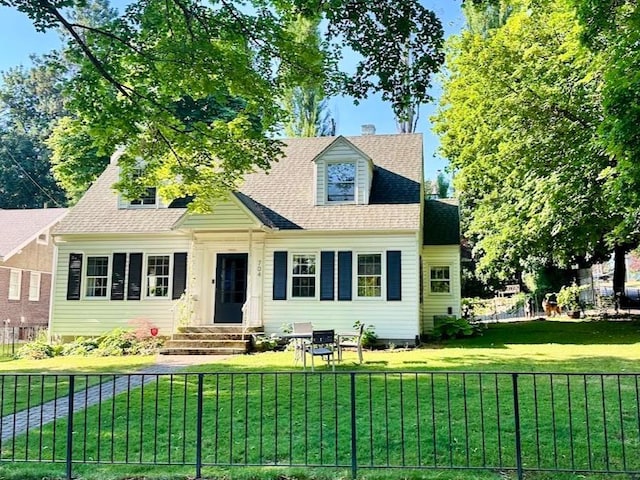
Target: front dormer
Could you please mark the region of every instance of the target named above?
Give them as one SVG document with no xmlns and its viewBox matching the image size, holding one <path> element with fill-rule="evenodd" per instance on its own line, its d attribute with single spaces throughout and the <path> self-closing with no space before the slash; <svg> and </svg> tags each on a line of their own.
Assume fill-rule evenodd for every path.
<svg viewBox="0 0 640 480">
<path fill-rule="evenodd" d="M 315 170 L 315 184 L 314 205 L 363 204 L 368 204 L 373 176 L 374 166 L 370 158 L 345 138 L 340 136 L 335 139 L 330 145 L 314 158 Z"/>
<path fill-rule="evenodd" d="M 150 186 L 152 187 L 147 187 L 142 195 L 135 199 L 128 199 L 120 192 L 118 192 L 118 209 L 152 209 L 167 208 L 168 206 L 160 197 L 157 186 Z M 117 165 L 125 150 L 123 147 L 119 147 L 111 157 L 110 162 L 113 165 Z M 137 158 L 136 161 L 137 167 L 134 173 L 134 178 L 142 175 L 145 164 L 144 160 L 141 158 Z"/>
<path fill-rule="evenodd" d="M 167 208 L 168 206 L 161 198 L 156 187 L 148 187 L 143 195 L 135 199 L 130 200 L 125 197 L 122 193 L 118 192 L 118 209 L 156 209 Z"/>
</svg>

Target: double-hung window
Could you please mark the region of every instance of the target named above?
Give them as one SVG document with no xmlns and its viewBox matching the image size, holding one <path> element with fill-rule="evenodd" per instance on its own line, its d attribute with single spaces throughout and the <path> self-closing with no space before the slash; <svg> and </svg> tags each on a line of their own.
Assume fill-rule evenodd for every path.
<svg viewBox="0 0 640 480">
<path fill-rule="evenodd" d="M 157 189 L 154 185 L 154 187 L 147 187 L 144 193 L 139 197 L 130 201 L 129 204 L 134 207 L 140 208 L 143 207 L 154 207 L 157 203 Z M 138 178 L 142 176 L 143 170 L 138 168 L 134 174 L 134 178 Z"/>
<path fill-rule="evenodd" d="M 10 272 L 10 276 L 8 298 L 10 300 L 20 300 L 21 293 L 22 270 L 12 269 Z"/>
<path fill-rule="evenodd" d="M 39 272 L 30 272 L 29 295 L 29 301 L 39 301 L 40 297 L 40 293 L 41 273 Z"/>
<path fill-rule="evenodd" d="M 95 298 L 107 298 L 109 278 L 108 276 L 109 256 L 87 256 L 86 277 L 86 289 L 85 293 L 86 297 Z"/>
<path fill-rule="evenodd" d="M 137 198 L 138 199 L 131 200 L 130 205 L 135 206 L 152 206 L 156 205 L 157 197 L 157 192 L 156 187 L 148 187 L 143 195 Z"/>
<path fill-rule="evenodd" d="M 170 266 L 170 255 L 147 255 L 146 278 L 146 297 L 156 297 L 165 298 L 169 296 Z"/>
<path fill-rule="evenodd" d="M 451 285 L 450 266 L 431 266 L 430 269 L 430 292 L 438 294 L 449 294 L 451 291 Z"/>
<path fill-rule="evenodd" d="M 315 298 L 316 294 L 316 268 L 317 258 L 315 254 L 292 254 L 292 297 L 297 298 Z"/>
<path fill-rule="evenodd" d="M 357 297 L 368 297 L 373 298 L 382 296 L 382 254 L 357 254 Z"/>
<path fill-rule="evenodd" d="M 344 162 L 340 163 L 327 163 L 327 202 L 351 202 L 355 201 L 355 194 L 356 166 L 355 162 Z"/>
</svg>

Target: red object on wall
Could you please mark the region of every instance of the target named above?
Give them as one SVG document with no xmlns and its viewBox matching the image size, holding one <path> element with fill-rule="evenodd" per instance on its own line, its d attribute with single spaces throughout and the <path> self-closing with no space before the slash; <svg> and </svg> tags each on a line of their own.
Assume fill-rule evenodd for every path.
<svg viewBox="0 0 640 480">
<path fill-rule="evenodd" d="M 156 327 L 152 327 L 150 330 L 150 332 L 153 337 L 157 336 L 159 329 Z"/>
</svg>

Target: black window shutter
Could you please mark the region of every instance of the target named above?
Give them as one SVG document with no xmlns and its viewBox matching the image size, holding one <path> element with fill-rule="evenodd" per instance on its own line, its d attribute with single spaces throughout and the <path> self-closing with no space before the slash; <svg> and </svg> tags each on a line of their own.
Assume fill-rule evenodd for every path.
<svg viewBox="0 0 640 480">
<path fill-rule="evenodd" d="M 173 270 L 172 295 L 172 299 L 179 299 L 186 289 L 187 271 L 187 252 L 174 253 Z"/>
<path fill-rule="evenodd" d="M 276 251 L 274 254 L 273 279 L 273 300 L 286 300 L 287 296 L 287 257 L 288 255 L 286 251 Z"/>
<path fill-rule="evenodd" d="M 332 251 L 323 251 L 321 254 L 320 277 L 320 300 L 334 300 L 334 263 L 335 253 Z"/>
<path fill-rule="evenodd" d="M 143 253 L 131 253 L 129 256 L 129 273 L 128 277 L 127 300 L 140 300 L 141 298 L 142 284 L 141 286 L 142 278 L 142 265 Z"/>
<path fill-rule="evenodd" d="M 352 300 L 352 252 L 348 251 L 338 252 L 338 300 Z"/>
<path fill-rule="evenodd" d="M 387 251 L 387 301 L 401 301 L 401 251 Z"/>
<path fill-rule="evenodd" d="M 70 253 L 69 256 L 68 275 L 67 290 L 67 300 L 80 300 L 81 292 L 82 263 L 83 255 L 79 253 Z"/>
<path fill-rule="evenodd" d="M 124 300 L 125 279 L 126 257 L 126 253 L 113 253 L 113 260 L 111 284 L 111 300 Z"/>
</svg>

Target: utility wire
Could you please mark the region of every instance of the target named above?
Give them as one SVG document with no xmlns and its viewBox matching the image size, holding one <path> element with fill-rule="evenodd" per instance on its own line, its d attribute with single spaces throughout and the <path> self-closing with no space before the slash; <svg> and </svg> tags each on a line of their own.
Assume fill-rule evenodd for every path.
<svg viewBox="0 0 640 480">
<path fill-rule="evenodd" d="M 63 208 L 64 206 L 54 198 L 50 194 L 50 193 L 43 188 L 24 168 L 17 160 L 11 152 L 7 148 L 5 150 L 9 157 L 12 161 L 15 166 L 20 169 L 33 184 L 46 196 L 57 206 Z"/>
</svg>

